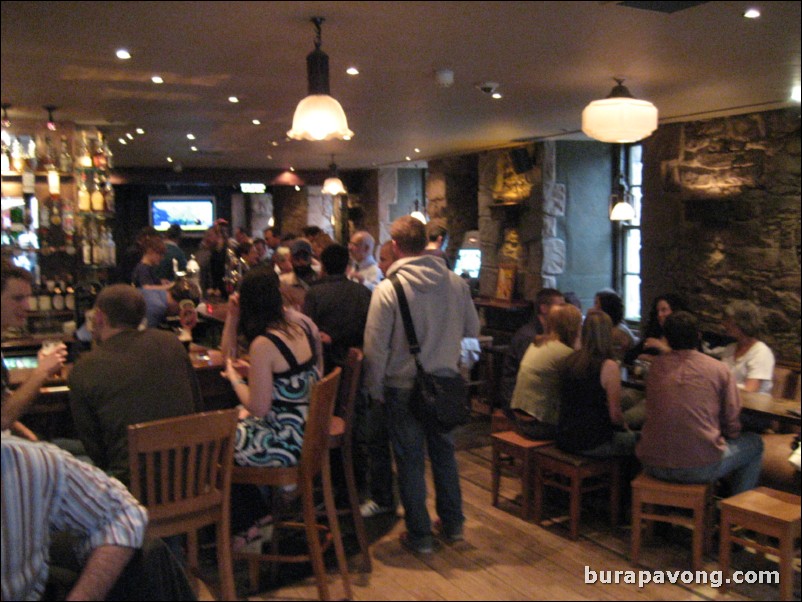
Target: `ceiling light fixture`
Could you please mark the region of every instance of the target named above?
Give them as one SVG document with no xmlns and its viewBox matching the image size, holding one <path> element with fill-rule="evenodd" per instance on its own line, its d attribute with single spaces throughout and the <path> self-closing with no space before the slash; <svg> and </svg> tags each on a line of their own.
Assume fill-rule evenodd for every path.
<svg viewBox="0 0 802 602">
<path fill-rule="evenodd" d="M 338 176 L 337 166 L 334 162 L 334 156 L 332 153 L 332 162 L 329 167 L 331 173 L 330 177 L 326 178 L 322 190 L 323 193 L 335 196 L 348 193 L 342 181 Z"/>
<path fill-rule="evenodd" d="M 155 75 L 151 78 L 152 83 L 157 84 L 163 84 L 164 82 L 163 78 L 161 76 Z"/>
<path fill-rule="evenodd" d="M 57 126 L 55 121 L 53 117 L 53 113 L 58 107 L 51 105 L 46 105 L 43 107 L 48 113 L 48 120 L 46 126 L 48 130 L 53 131 L 57 131 Z"/>
<path fill-rule="evenodd" d="M 357 67 L 352 66 L 348 68 L 347 67 L 346 72 L 347 74 L 352 76 L 359 75 L 359 71 Z"/>
<path fill-rule="evenodd" d="M 750 19 L 756 19 L 760 17 L 761 13 L 759 9 L 755 8 L 749 8 L 743 13 L 743 17 Z"/>
<path fill-rule="evenodd" d="M 118 49 L 116 52 L 117 59 L 118 58 L 122 60 L 127 60 L 131 58 L 131 55 L 129 51 L 125 49 Z"/>
<path fill-rule="evenodd" d="M 629 191 L 629 186 L 626 178 L 622 172 L 618 172 L 617 185 L 610 197 L 609 208 L 610 206 L 610 221 L 628 221 L 635 218 L 635 209 L 632 200 L 632 196 Z M 625 152 L 622 147 L 619 147 L 619 161 L 623 161 Z M 623 166 L 623 163 L 618 164 Z"/>
<path fill-rule="evenodd" d="M 593 101 L 582 111 L 582 131 L 588 136 L 599 141 L 609 143 L 628 143 L 635 142 L 647 137 L 657 128 L 658 120 L 658 110 L 652 103 L 634 98 L 630 92 L 623 84 L 623 79 L 614 78 L 617 84 L 606 98 Z"/>
<path fill-rule="evenodd" d="M 348 128 L 346 116 L 339 102 L 329 95 L 329 72 L 328 55 L 321 50 L 321 25 L 324 21 L 324 17 L 314 17 L 310 20 L 316 27 L 315 49 L 307 57 L 308 95 L 300 101 L 294 113 L 292 128 L 286 133 L 290 139 L 319 141 L 339 139 L 350 140 L 355 133 Z"/>
<path fill-rule="evenodd" d="M 8 110 L 12 105 L 9 103 L 2 103 L 2 127 L 9 128 L 11 124 L 8 114 Z"/>
<path fill-rule="evenodd" d="M 424 224 L 428 223 L 425 214 L 425 204 L 422 211 L 419 207 L 419 202 L 417 197 L 414 202 L 414 209 L 410 215 L 413 218 L 418 220 Z"/>
</svg>

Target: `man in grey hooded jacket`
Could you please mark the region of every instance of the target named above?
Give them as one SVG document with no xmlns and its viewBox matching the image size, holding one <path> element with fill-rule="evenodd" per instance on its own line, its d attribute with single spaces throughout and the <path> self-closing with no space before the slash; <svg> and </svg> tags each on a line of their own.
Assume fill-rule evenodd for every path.
<svg viewBox="0 0 802 602">
<path fill-rule="evenodd" d="M 425 460 L 424 449 L 428 449 L 434 479 L 437 511 L 440 519 L 440 535 L 449 542 L 462 540 L 464 519 L 458 473 L 452 437 L 418 421 L 409 411 L 409 400 L 415 377 L 414 359 L 410 353 L 395 291 L 389 276 L 396 274 L 405 292 L 417 337 L 421 347 L 420 359 L 425 371 L 435 373 L 457 372 L 462 338 L 479 336 L 480 324 L 468 287 L 464 280 L 449 270 L 440 258 L 422 254 L 426 244 L 425 226 L 414 218 L 404 215 L 393 222 L 390 232 L 397 261 L 390 268 L 388 275 L 374 290 L 368 315 L 364 343 L 367 391 L 370 396 L 386 404 L 390 434 L 397 466 L 401 500 L 404 507 L 407 532 L 402 535 L 402 544 L 416 553 L 431 553 L 434 549 L 432 525 L 426 506 Z"/>
</svg>

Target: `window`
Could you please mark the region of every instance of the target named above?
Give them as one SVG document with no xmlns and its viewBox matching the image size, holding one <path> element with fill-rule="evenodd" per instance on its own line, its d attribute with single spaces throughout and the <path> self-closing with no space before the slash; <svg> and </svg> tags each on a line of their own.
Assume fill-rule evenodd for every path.
<svg viewBox="0 0 802 602">
<path fill-rule="evenodd" d="M 625 319 L 639 324 L 641 317 L 641 305 L 640 290 L 641 278 L 640 273 L 641 229 L 640 225 L 642 201 L 642 146 L 638 144 L 625 147 L 622 158 L 623 163 L 622 170 L 629 185 L 629 191 L 635 211 L 635 218 L 629 221 L 621 223 L 619 236 L 620 254 L 618 285 L 621 292 L 625 307 Z"/>
</svg>

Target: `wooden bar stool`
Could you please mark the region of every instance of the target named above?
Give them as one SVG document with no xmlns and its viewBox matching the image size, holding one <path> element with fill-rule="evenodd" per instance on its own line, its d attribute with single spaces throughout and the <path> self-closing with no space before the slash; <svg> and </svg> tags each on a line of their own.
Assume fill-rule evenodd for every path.
<svg viewBox="0 0 802 602">
<path fill-rule="evenodd" d="M 533 483 L 535 460 L 535 451 L 544 446 L 552 445 L 554 441 L 544 440 L 540 441 L 528 439 L 512 431 L 505 431 L 491 434 L 492 444 L 492 465 L 491 469 L 492 481 L 491 489 L 493 506 L 498 506 L 501 467 L 503 460 L 503 456 L 507 456 L 514 462 L 518 463 L 516 471 L 521 478 L 523 503 L 520 516 L 525 519 L 531 518 L 532 512 Z"/>
<path fill-rule="evenodd" d="M 599 489 L 609 488 L 611 521 L 612 526 L 617 525 L 620 505 L 620 460 L 616 458 L 597 459 L 564 452 L 555 447 L 544 447 L 536 450 L 535 471 L 534 519 L 538 523 L 542 522 L 544 487 L 549 486 L 568 492 L 570 497 L 570 539 L 577 539 L 581 510 L 582 494 Z M 592 479 L 592 483 L 585 483 L 585 479 Z"/>
<path fill-rule="evenodd" d="M 725 591 L 729 576 L 731 547 L 733 542 L 756 549 L 764 553 L 769 552 L 779 556 L 780 592 L 780 600 L 792 600 L 794 575 L 793 565 L 795 542 L 800 539 L 800 496 L 764 487 L 759 487 L 721 501 L 721 520 L 720 561 L 723 573 L 723 591 Z M 732 534 L 733 530 L 739 528 L 750 530 L 778 539 L 777 548 Z"/>
<path fill-rule="evenodd" d="M 631 562 L 638 565 L 642 537 L 641 530 L 645 521 L 648 526 L 652 520 L 683 526 L 693 531 L 692 550 L 692 565 L 695 570 L 701 570 L 703 563 L 703 551 L 711 549 L 713 528 L 712 523 L 712 484 L 684 484 L 662 481 L 641 473 L 632 482 L 633 497 L 632 506 Z M 673 509 L 689 509 L 693 512 L 691 517 L 671 511 Z M 662 513 L 651 506 L 658 506 L 664 509 Z"/>
</svg>

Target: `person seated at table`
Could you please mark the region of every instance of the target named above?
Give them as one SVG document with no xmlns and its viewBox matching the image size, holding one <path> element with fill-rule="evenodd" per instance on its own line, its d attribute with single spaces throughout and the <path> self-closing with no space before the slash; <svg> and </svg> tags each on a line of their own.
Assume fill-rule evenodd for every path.
<svg viewBox="0 0 802 602">
<path fill-rule="evenodd" d="M 184 277 L 179 277 L 168 289 L 158 288 L 140 288 L 146 303 L 146 327 L 151 328 L 159 328 L 169 316 L 179 316 L 182 327 L 191 331 L 197 323 L 197 314 L 195 309 L 200 300 L 200 289 Z"/>
<path fill-rule="evenodd" d="M 760 474 L 763 444 L 759 434 L 741 431 L 740 413 L 741 403 L 734 376 L 725 364 L 698 351 L 699 333 L 697 319 L 688 312 L 678 311 L 671 314 L 664 322 L 664 333 L 672 350 L 654 360 L 646 380 L 646 420 L 636 452 L 646 474 L 661 480 L 683 483 L 712 483 L 719 479 L 728 479 L 732 495 L 755 488 Z"/>
<path fill-rule="evenodd" d="M 559 368 L 561 361 L 570 355 L 579 345 L 578 339 L 582 323 L 582 313 L 571 304 L 551 306 L 546 319 L 546 331 L 544 335 L 538 335 L 526 351 L 520 365 L 511 402 L 511 409 L 523 411 L 534 420 L 518 420 L 515 411 L 517 430 L 523 435 L 534 440 L 552 439 L 556 437 L 559 414 L 560 394 Z"/>
<path fill-rule="evenodd" d="M 14 426 L 18 418 L 24 414 L 32 402 L 38 397 L 40 389 L 47 379 L 58 373 L 64 365 L 67 355 L 66 345 L 61 344 L 49 354 L 40 350 L 37 357 L 37 367 L 32 370 L 26 381 L 12 392 L 10 388 L 10 374 L 4 362 L 0 356 L 0 368 L 2 372 L 2 431 Z M 2 286 L 0 291 L 1 329 L 4 333 L 10 327 L 21 328 L 25 326 L 29 309 L 28 300 L 32 291 L 32 276 L 27 270 L 13 265 L 4 259 L 0 264 Z"/>
<path fill-rule="evenodd" d="M 636 344 L 625 354 L 624 363 L 631 365 L 638 359 L 650 361 L 657 355 L 671 350 L 663 334 L 663 326 L 667 317 L 675 311 L 689 311 L 687 304 L 680 296 L 672 293 L 666 293 L 655 298 L 652 303 L 646 327 L 640 341 Z"/>
<path fill-rule="evenodd" d="M 534 314 L 531 320 L 519 328 L 513 336 L 503 358 L 500 396 L 502 408 L 508 413 L 521 361 L 526 351 L 537 335 L 545 334 L 546 318 L 551 307 L 555 305 L 561 305 L 565 303 L 564 295 L 558 290 L 551 288 L 544 288 L 537 292 L 535 300 Z"/>
<path fill-rule="evenodd" d="M 227 359 L 223 376 L 228 379 L 242 406 L 235 444 L 234 458 L 237 464 L 248 466 L 288 466 L 297 464 L 300 458 L 304 429 L 312 387 L 320 378 L 323 368 L 322 346 L 318 329 L 312 320 L 298 311 L 284 307 L 278 277 L 268 268 L 255 268 L 247 273 L 242 281 L 240 292 L 230 297 L 222 338 L 222 350 Z M 248 343 L 248 381 L 243 378 L 231 356 L 231 350 L 237 349 L 237 337 L 241 333 Z"/>
<path fill-rule="evenodd" d="M 722 348 L 711 349 L 710 353 L 721 360 L 732 372 L 739 388 L 749 392 L 771 393 L 773 386 L 773 376 L 775 360 L 772 350 L 763 342 L 759 340 L 763 325 L 759 309 L 754 303 L 744 300 L 734 300 L 725 307 L 723 324 L 726 334 L 736 340 Z"/>
<path fill-rule="evenodd" d="M 586 317 L 582 329 L 581 348 L 570 355 L 563 361 L 560 373 L 561 395 L 556 442 L 558 447 L 564 451 L 596 457 L 631 456 L 634 452 L 637 434 L 629 429 L 623 417 L 621 406 L 621 374 L 619 366 L 614 357 L 613 342 L 613 325 L 608 315 L 601 311 L 591 309 Z"/>
<path fill-rule="evenodd" d="M 615 359 L 622 361 L 628 351 L 638 343 L 638 340 L 629 328 L 624 320 L 624 303 L 620 296 L 614 291 L 610 289 L 605 289 L 596 293 L 594 301 L 594 308 L 602 311 L 610 317 L 613 325 L 613 343 L 615 354 Z"/>
<path fill-rule="evenodd" d="M 69 375 L 70 407 L 76 432 L 88 455 L 97 466 L 127 484 L 129 476 L 127 427 L 132 424 L 200 412 L 202 401 L 198 381 L 186 350 L 172 332 L 150 329 L 138 330 L 145 316 L 146 304 L 141 292 L 129 285 L 106 286 L 98 295 L 94 309 L 92 334 L 97 345 L 78 359 Z"/>
</svg>

